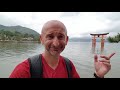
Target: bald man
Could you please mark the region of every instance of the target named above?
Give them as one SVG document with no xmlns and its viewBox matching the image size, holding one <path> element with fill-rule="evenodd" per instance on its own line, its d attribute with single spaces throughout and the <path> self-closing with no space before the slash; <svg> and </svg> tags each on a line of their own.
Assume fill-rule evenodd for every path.
<svg viewBox="0 0 120 90">
<path fill-rule="evenodd" d="M 40 39 L 41 43 L 44 47 L 44 52 L 40 54 L 41 56 L 42 65 L 42 78 L 67 78 L 69 77 L 66 65 L 65 58 L 59 54 L 64 50 L 66 45 L 67 45 L 68 41 L 67 30 L 64 24 L 61 22 L 57 20 L 51 20 L 47 22 L 43 25 L 43 27 L 41 31 Z M 98 78 L 103 78 L 105 74 L 109 71 L 111 67 L 110 62 L 110 58 L 116 53 L 114 53 L 109 56 L 110 57 L 104 56 L 100 56 L 103 58 L 105 58 L 101 61 L 98 60 L 97 56 L 94 57 L 95 71 L 94 75 Z M 16 66 L 12 73 L 11 72 L 10 78 L 30 78 L 32 77 L 30 71 L 30 67 L 31 67 L 28 59 L 27 59 Z M 77 72 L 75 67 L 71 61 L 72 60 L 69 60 L 71 67 L 72 68 L 70 72 L 71 76 L 71 78 L 80 78 L 79 74 Z M 34 69 L 36 72 L 41 70 L 41 69 Z M 35 64 L 34 65 L 35 67 Z"/>
</svg>

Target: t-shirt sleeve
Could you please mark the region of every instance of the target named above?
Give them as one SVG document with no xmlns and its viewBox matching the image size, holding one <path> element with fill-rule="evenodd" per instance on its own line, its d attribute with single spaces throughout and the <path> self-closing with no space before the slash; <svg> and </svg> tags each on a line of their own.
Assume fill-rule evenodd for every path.
<svg viewBox="0 0 120 90">
<path fill-rule="evenodd" d="M 30 68 L 28 60 L 26 60 L 22 62 L 16 66 L 9 77 L 10 78 L 30 78 L 30 71 L 29 73 Z"/>
<path fill-rule="evenodd" d="M 72 66 L 72 77 L 75 78 L 80 78 L 80 77 L 77 71 L 76 70 L 76 69 L 73 63 L 70 61 L 70 62 Z"/>
</svg>

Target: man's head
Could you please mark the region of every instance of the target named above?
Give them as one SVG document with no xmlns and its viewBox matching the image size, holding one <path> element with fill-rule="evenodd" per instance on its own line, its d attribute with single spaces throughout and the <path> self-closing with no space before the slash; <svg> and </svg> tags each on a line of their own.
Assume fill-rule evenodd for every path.
<svg viewBox="0 0 120 90">
<path fill-rule="evenodd" d="M 67 30 L 64 24 L 61 22 L 57 20 L 52 20 L 47 22 L 43 25 L 43 27 L 41 33 L 40 39 L 42 44 L 44 45 L 45 49 L 45 53 L 53 55 L 60 55 L 60 53 L 64 50 L 65 46 L 65 44 L 66 46 L 68 41 Z"/>
</svg>

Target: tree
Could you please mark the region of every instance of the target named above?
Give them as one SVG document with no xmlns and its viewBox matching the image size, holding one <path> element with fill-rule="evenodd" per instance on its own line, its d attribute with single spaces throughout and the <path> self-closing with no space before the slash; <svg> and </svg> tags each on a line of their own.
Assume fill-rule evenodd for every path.
<svg viewBox="0 0 120 90">
<path fill-rule="evenodd" d="M 110 37 L 110 36 L 106 39 L 111 43 L 118 43 L 120 40 L 120 35 L 119 32 L 116 36 Z"/>
</svg>

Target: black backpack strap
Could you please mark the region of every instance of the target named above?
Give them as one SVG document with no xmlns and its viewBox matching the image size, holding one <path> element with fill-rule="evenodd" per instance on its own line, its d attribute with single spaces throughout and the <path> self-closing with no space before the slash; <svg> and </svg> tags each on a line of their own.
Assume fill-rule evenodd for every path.
<svg viewBox="0 0 120 90">
<path fill-rule="evenodd" d="M 65 57 L 63 57 L 65 61 L 68 74 L 68 78 L 72 78 L 72 73 L 71 75 L 72 67 L 69 59 Z"/>
<path fill-rule="evenodd" d="M 42 78 L 43 77 L 43 73 L 42 62 L 42 58 L 41 53 L 40 55 L 36 55 L 32 57 L 28 58 L 28 60 L 30 64 L 30 70 L 31 78 Z"/>
<path fill-rule="evenodd" d="M 30 66 L 30 70 L 31 78 L 43 78 L 43 73 L 42 60 L 42 55 L 40 54 L 41 55 L 36 55 L 32 57 L 28 58 L 28 59 Z M 69 59 L 65 57 L 63 57 L 65 61 L 66 66 L 68 74 L 68 78 L 72 78 L 71 71 L 72 71 L 72 67 Z"/>
</svg>

